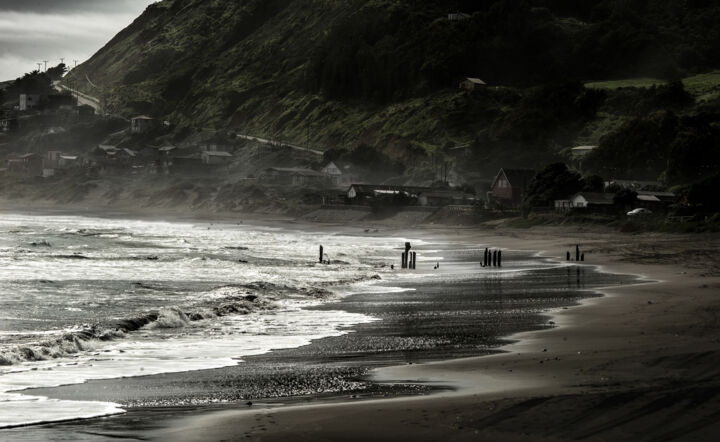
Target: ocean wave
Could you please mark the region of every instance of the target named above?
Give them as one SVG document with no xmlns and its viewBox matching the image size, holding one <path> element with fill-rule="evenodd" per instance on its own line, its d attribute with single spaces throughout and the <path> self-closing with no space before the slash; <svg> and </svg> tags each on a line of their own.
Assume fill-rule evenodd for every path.
<svg viewBox="0 0 720 442">
<path fill-rule="evenodd" d="M 242 315 L 276 308 L 275 302 L 256 295 L 242 295 L 230 294 L 218 304 L 201 306 L 191 311 L 185 311 L 178 307 L 165 307 L 158 310 L 132 317 L 124 318 L 113 323 L 82 326 L 57 338 L 30 344 L 16 346 L 6 350 L 0 350 L 0 366 L 10 366 L 22 363 L 48 360 L 71 356 L 82 352 L 95 350 L 105 342 L 124 338 L 129 334 L 140 330 L 173 329 L 185 327 L 197 321 L 232 315 Z"/>
</svg>

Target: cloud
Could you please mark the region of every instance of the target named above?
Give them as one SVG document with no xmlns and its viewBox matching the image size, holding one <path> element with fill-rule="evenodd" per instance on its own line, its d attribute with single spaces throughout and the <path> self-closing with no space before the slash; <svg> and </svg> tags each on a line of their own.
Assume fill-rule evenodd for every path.
<svg viewBox="0 0 720 442">
<path fill-rule="evenodd" d="M 48 66 L 57 65 L 62 57 L 69 66 L 73 66 L 73 60 L 85 61 L 121 30 L 133 21 L 153 0 L 98 1 L 94 0 L 0 0 L 0 81 L 16 78 L 27 72 L 37 69 L 36 63 L 48 59 Z"/>
<path fill-rule="evenodd" d="M 139 6 L 143 8 L 154 1 L 138 0 L 19 0 L 0 0 L 0 11 L 33 12 L 47 14 L 53 14 L 71 12 L 78 12 L 82 13 L 93 12 L 122 12 L 137 9 Z"/>
</svg>

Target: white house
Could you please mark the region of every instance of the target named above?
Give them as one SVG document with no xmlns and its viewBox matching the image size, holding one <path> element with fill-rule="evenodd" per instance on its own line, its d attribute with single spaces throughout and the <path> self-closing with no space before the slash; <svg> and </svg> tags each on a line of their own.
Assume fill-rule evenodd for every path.
<svg viewBox="0 0 720 442">
<path fill-rule="evenodd" d="M 203 164 L 209 165 L 213 165 L 226 164 L 230 161 L 233 156 L 229 152 L 221 151 L 204 151 L 201 155 L 201 160 Z"/>
</svg>

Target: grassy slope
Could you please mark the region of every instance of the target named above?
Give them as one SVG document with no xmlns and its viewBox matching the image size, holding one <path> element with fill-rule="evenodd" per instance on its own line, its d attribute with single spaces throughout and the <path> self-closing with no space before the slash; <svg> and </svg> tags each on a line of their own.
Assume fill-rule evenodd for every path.
<svg viewBox="0 0 720 442">
<path fill-rule="evenodd" d="M 325 0 L 276 0 L 232 2 L 217 0 L 165 0 L 153 6 L 91 59 L 70 74 L 89 94 L 99 94 L 83 80 L 86 74 L 96 83 L 104 87 L 109 107 L 115 112 L 128 115 L 146 113 L 172 121 L 179 129 L 205 127 L 218 128 L 305 145 L 308 135 L 314 148 L 349 147 L 362 142 L 383 147 L 395 156 L 408 158 L 415 151 L 431 152 L 448 143 L 463 144 L 470 142 L 490 126 L 495 119 L 513 107 L 513 96 L 523 92 L 502 88 L 490 88 L 471 95 L 460 92 L 449 84 L 447 89 L 385 105 L 368 102 L 335 101 L 303 92 L 306 68 L 315 47 L 333 26 L 357 10 L 362 2 L 337 2 Z M 622 124 L 627 117 L 623 112 L 605 107 L 578 135 L 577 144 L 597 143 L 600 137 Z M 684 85 L 699 101 L 718 97 L 719 72 L 687 78 Z M 649 87 L 663 82 L 651 79 L 631 79 L 618 81 L 587 83 L 587 87 L 612 91 L 625 87 Z"/>
</svg>

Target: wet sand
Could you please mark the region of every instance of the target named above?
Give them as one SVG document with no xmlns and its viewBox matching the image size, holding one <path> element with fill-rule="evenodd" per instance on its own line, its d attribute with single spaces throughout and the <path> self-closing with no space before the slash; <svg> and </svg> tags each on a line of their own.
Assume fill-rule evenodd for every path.
<svg viewBox="0 0 720 442">
<path fill-rule="evenodd" d="M 613 438 L 643 440 L 702 438 L 719 429 L 720 384 L 713 381 L 720 363 L 720 307 L 717 236 L 635 236 L 599 231 L 573 231 L 551 227 L 498 234 L 456 230 L 458 236 L 469 242 L 497 244 L 507 248 L 534 251 L 544 250 L 548 256 L 563 257 L 565 251 L 578 242 L 583 245 L 589 265 L 601 263 L 607 271 L 640 275 L 659 282 L 601 290 L 608 296 L 587 299 L 579 306 L 554 311 L 551 321 L 556 325 L 511 336 L 517 342 L 501 348 L 508 353 L 438 362 L 375 368 L 371 379 L 383 385 L 396 385 L 376 394 L 385 397 L 394 388 L 407 395 L 406 384 L 445 387 L 444 392 L 391 399 L 359 401 L 354 397 L 280 407 L 250 408 L 239 403 L 238 408 L 137 409 L 125 416 L 90 425 L 100 434 L 150 440 L 471 440 L 561 440 L 581 438 L 600 439 Z M 85 422 L 64 429 L 87 432 Z M 58 427 L 37 429 L 38 433 L 64 431 Z M 353 378 L 344 373 L 338 379 Z M 682 265 L 678 258 L 689 258 Z M 450 356 L 464 356 L 461 351 Z"/>
<path fill-rule="evenodd" d="M 607 296 L 584 301 L 582 305 L 558 312 L 552 318 L 558 327 L 514 335 L 519 341 L 504 348 L 508 353 L 482 357 L 376 369 L 374 379 L 386 382 L 430 382 L 456 386 L 455 391 L 421 397 L 289 407 L 258 410 L 232 410 L 196 414 L 166 421 L 161 428 L 143 434 L 155 440 L 487 440 L 714 440 L 720 429 L 720 284 L 717 235 L 628 235 L 609 232 L 543 228 L 511 232 L 511 236 L 482 235 L 482 240 L 513 248 L 547 251 L 548 255 L 559 255 L 576 243 L 583 244 L 589 262 L 602 263 L 607 271 L 640 275 L 658 282 L 602 290 Z"/>
</svg>

